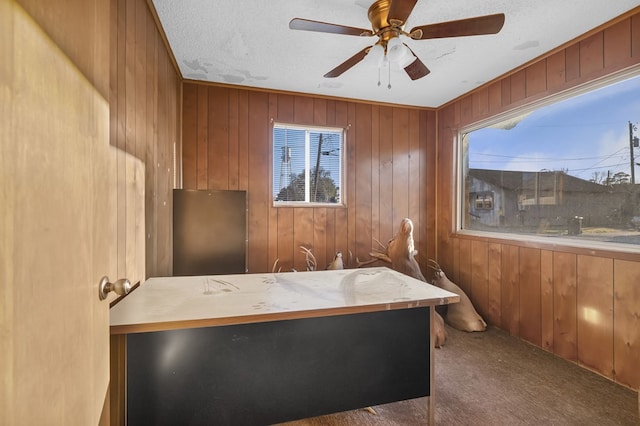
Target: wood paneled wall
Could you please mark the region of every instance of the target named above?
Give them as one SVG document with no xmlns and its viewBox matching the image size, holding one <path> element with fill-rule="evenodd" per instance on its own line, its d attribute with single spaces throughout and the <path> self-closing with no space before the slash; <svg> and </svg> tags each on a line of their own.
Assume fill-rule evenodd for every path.
<svg viewBox="0 0 640 426">
<path fill-rule="evenodd" d="M 420 255 L 425 259 L 432 247 L 428 247 L 426 235 L 435 229 L 425 214 L 430 195 L 427 186 L 433 179 L 427 168 L 428 147 L 435 145 L 435 111 L 386 106 L 192 83 L 185 83 L 183 87 L 183 188 L 191 189 L 246 190 L 248 195 L 248 272 L 268 272 L 277 258 L 283 270 L 305 270 L 305 260 L 298 246 L 311 248 L 321 268 L 330 262 L 336 251 L 342 251 L 347 261 L 349 251 L 361 260 L 367 260 L 372 249 L 379 248 L 374 239 L 386 243 L 397 231 L 401 218 L 412 217 L 416 227 L 414 236 Z M 346 207 L 273 207 L 271 192 L 271 133 L 273 120 L 286 123 L 346 127 L 347 162 L 346 171 L 347 198 Z"/>
<path fill-rule="evenodd" d="M 117 195 L 118 239 L 118 276 L 128 278 L 134 282 L 152 276 L 172 275 L 172 190 L 174 186 L 174 152 L 179 151 L 180 129 L 181 78 L 174 67 L 146 0 L 111 0 L 111 57 L 110 76 L 111 145 L 117 148 L 117 174 L 119 182 L 125 182 L 123 190 L 119 190 Z M 147 259 L 142 264 L 135 259 Z"/>
<path fill-rule="evenodd" d="M 429 157 L 428 166 L 435 168 L 437 203 L 428 205 L 427 217 L 436 216 L 438 227 L 434 235 L 438 260 L 443 268 L 469 295 L 480 313 L 492 324 L 562 357 L 635 389 L 640 385 L 640 254 L 579 249 L 553 244 L 533 244 L 502 239 L 477 238 L 455 234 L 454 225 L 454 177 L 450 165 L 455 164 L 455 144 L 458 130 L 470 124 L 533 102 L 640 63 L 640 14 L 624 16 L 539 60 L 465 96 L 439 110 L 437 120 L 438 128 L 437 157 Z"/>
</svg>

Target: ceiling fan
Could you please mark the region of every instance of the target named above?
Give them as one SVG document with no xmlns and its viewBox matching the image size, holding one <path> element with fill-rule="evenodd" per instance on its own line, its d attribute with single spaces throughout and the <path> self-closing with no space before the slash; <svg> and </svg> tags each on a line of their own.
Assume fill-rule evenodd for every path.
<svg viewBox="0 0 640 426">
<path fill-rule="evenodd" d="M 504 14 L 494 14 L 414 27 L 408 32 L 404 31 L 404 26 L 415 5 L 418 0 L 377 0 L 368 8 L 368 18 L 372 26 L 372 30 L 358 28 L 300 18 L 293 18 L 289 24 L 289 29 L 368 37 L 377 36 L 378 40 L 374 45 L 366 47 L 324 75 L 327 79 L 339 76 L 369 56 L 380 64 L 385 58 L 400 65 L 412 80 L 417 80 L 427 75 L 430 71 L 408 46 L 400 40 L 400 34 L 415 40 L 493 34 L 497 33 L 502 29 L 505 18 Z"/>
</svg>

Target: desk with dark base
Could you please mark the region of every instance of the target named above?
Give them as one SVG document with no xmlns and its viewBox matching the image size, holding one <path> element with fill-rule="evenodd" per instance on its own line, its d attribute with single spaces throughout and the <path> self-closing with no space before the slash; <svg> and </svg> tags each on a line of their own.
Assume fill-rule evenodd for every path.
<svg viewBox="0 0 640 426">
<path fill-rule="evenodd" d="M 266 425 L 429 395 L 429 422 L 433 424 L 433 345 L 430 337 L 434 305 L 458 301 L 457 296 L 385 268 L 369 268 L 356 270 L 199 277 L 152 278 L 113 308 L 111 313 L 112 335 L 126 334 L 126 424 L 183 425 Z"/>
</svg>

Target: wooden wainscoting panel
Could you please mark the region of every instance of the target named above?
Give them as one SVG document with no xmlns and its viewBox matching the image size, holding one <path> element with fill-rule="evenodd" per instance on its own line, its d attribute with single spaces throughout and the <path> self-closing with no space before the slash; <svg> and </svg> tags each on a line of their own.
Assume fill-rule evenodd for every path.
<svg viewBox="0 0 640 426">
<path fill-rule="evenodd" d="M 511 103 L 520 102 L 526 98 L 526 70 L 521 70 L 511 75 Z"/>
<path fill-rule="evenodd" d="M 327 100 L 320 98 L 315 98 L 313 104 L 313 124 L 323 126 L 327 125 Z"/>
<path fill-rule="evenodd" d="M 196 189 L 197 185 L 197 135 L 198 107 L 197 96 L 198 86 L 194 84 L 186 83 L 183 86 L 183 107 L 182 130 L 182 173 L 183 189 Z"/>
<path fill-rule="evenodd" d="M 494 113 L 502 110 L 502 85 L 499 81 L 491 84 L 488 89 L 489 91 L 488 95 L 489 107 L 489 112 Z"/>
<path fill-rule="evenodd" d="M 398 231 L 399 225 L 402 219 L 408 216 L 409 192 L 408 194 L 409 168 L 409 145 L 408 141 L 409 135 L 409 114 L 407 109 L 402 108 L 394 108 L 393 117 L 393 133 L 392 137 L 393 143 L 393 218 L 393 225 L 394 233 Z"/>
<path fill-rule="evenodd" d="M 371 192 L 371 240 L 369 243 L 369 251 L 374 250 L 382 250 L 374 240 L 383 241 L 384 239 L 380 234 L 380 206 L 381 200 L 384 196 L 380 190 L 380 132 L 381 128 L 380 123 L 380 106 L 373 104 L 371 115 L 371 178 L 370 182 Z M 368 253 L 364 258 L 359 260 L 369 259 Z"/>
<path fill-rule="evenodd" d="M 336 251 L 340 251 L 346 256 L 348 255 L 349 251 L 347 230 L 348 226 L 348 210 L 343 208 L 337 209 L 332 209 L 335 213 L 334 225 L 335 233 L 335 242 L 334 246 Z"/>
<path fill-rule="evenodd" d="M 577 335 L 578 363 L 610 378 L 614 378 L 613 365 L 613 259 L 582 255 L 577 256 Z"/>
<path fill-rule="evenodd" d="M 326 266 L 334 257 L 327 257 L 327 239 L 326 228 L 327 208 L 313 208 L 313 253 L 317 262 L 317 270 L 325 269 Z M 344 258 L 345 265 L 348 258 L 348 254 Z"/>
<path fill-rule="evenodd" d="M 488 268 L 488 243 L 484 241 L 479 241 L 475 240 L 471 242 L 471 292 L 469 295 L 473 300 L 475 308 L 482 317 L 487 317 L 489 310 L 489 297 Z"/>
<path fill-rule="evenodd" d="M 525 73 L 525 83 L 526 97 L 531 97 L 539 94 L 547 90 L 547 85 L 546 76 L 547 78 L 546 59 L 541 61 L 537 62 L 526 68 Z"/>
<path fill-rule="evenodd" d="M 622 21 L 604 30 L 604 46 L 603 50 L 604 56 L 604 67 L 607 68 L 627 61 L 631 56 L 631 18 Z"/>
<path fill-rule="evenodd" d="M 562 357 L 571 361 L 577 361 L 577 256 L 571 253 L 555 252 L 553 261 L 554 307 L 554 353 Z"/>
<path fill-rule="evenodd" d="M 640 284 L 639 280 L 640 274 L 640 262 L 636 262 L 621 260 L 614 260 L 614 267 L 614 352 L 615 380 L 637 390 L 640 386 Z"/>
<path fill-rule="evenodd" d="M 541 257 L 539 249 L 520 247 L 520 253 L 519 274 L 520 304 L 520 336 L 524 339 L 538 346 L 541 346 L 541 282 L 540 277 Z"/>
<path fill-rule="evenodd" d="M 458 239 L 459 247 L 459 267 L 458 280 L 457 284 L 471 299 L 472 295 L 472 261 L 471 240 L 467 239 Z"/>
<path fill-rule="evenodd" d="M 633 58 L 640 58 L 640 14 L 637 14 L 631 17 L 631 54 Z"/>
<path fill-rule="evenodd" d="M 297 247 L 294 247 L 294 208 L 280 207 L 272 210 L 277 210 L 277 223 L 276 227 L 277 233 L 277 253 L 275 259 L 268 259 L 272 264 L 278 258 L 278 268 L 282 268 L 282 271 L 286 271 L 291 270 L 294 266 L 294 251 L 301 250 Z"/>
<path fill-rule="evenodd" d="M 207 163 L 207 172 L 208 182 L 207 189 L 218 190 L 229 190 L 229 135 L 228 131 L 229 127 L 229 89 L 220 87 L 209 87 L 208 94 L 208 114 L 207 121 L 209 128 L 207 135 L 208 156 Z"/>
<path fill-rule="evenodd" d="M 502 254 L 502 328 L 513 335 L 519 335 L 520 304 L 519 285 L 519 247 L 510 245 L 503 245 Z"/>
<path fill-rule="evenodd" d="M 420 130 L 422 126 L 420 119 L 420 110 L 412 109 L 408 111 L 409 116 L 408 135 L 408 146 L 407 150 L 408 160 L 407 188 L 408 202 L 408 210 L 407 217 L 411 218 L 414 224 L 414 239 L 416 243 L 416 248 L 425 243 L 421 236 L 421 228 L 426 225 L 421 219 L 420 203 L 421 199 L 420 193 L 425 184 L 419 179 L 420 175 L 420 160 L 423 156 L 420 135 Z M 419 253 L 425 250 L 420 249 Z"/>
<path fill-rule="evenodd" d="M 580 78 L 580 46 L 577 42 L 576 44 L 569 46 L 565 49 L 565 73 L 566 81 L 569 82 L 576 79 Z"/>
<path fill-rule="evenodd" d="M 502 244 L 494 243 L 490 243 L 488 247 L 489 252 L 488 255 L 488 309 L 485 320 L 489 324 L 499 326 L 502 321 L 501 317 L 502 303 L 502 288 L 501 284 L 502 278 Z"/>
<path fill-rule="evenodd" d="M 297 124 L 312 124 L 314 115 L 314 103 L 313 98 L 305 96 L 294 96 L 294 114 L 293 121 Z"/>
<path fill-rule="evenodd" d="M 553 267 L 553 252 L 549 250 L 541 250 L 540 257 L 540 296 L 541 304 L 540 308 L 541 326 L 541 347 L 548 351 L 553 352 L 554 322 L 554 290 Z"/>
<path fill-rule="evenodd" d="M 380 197 L 379 217 L 380 241 L 384 244 L 393 237 L 397 225 L 393 221 L 393 199 L 391 195 L 393 192 L 393 108 L 384 106 L 381 106 L 379 112 L 379 155 L 378 166 Z"/>
<path fill-rule="evenodd" d="M 313 229 L 313 208 L 294 208 L 294 262 L 294 268 L 299 271 L 307 271 L 306 261 L 306 257 L 300 248 L 301 246 L 311 250 L 315 251 L 313 244 Z"/>
<path fill-rule="evenodd" d="M 371 233 L 372 221 L 371 217 L 372 203 L 372 190 L 371 186 L 372 169 L 371 139 L 372 137 L 372 109 L 371 105 L 363 104 L 357 104 L 355 112 L 356 116 L 355 143 L 355 169 L 351 169 L 351 173 L 355 175 L 355 193 L 351 199 L 350 208 L 355 210 L 355 248 L 353 255 L 362 259 L 366 258 L 371 249 Z"/>
<path fill-rule="evenodd" d="M 229 190 L 240 190 L 239 183 L 240 179 L 239 172 L 239 143 L 237 143 L 239 139 L 239 125 L 240 121 L 239 112 L 239 91 L 236 89 L 229 89 L 228 100 L 228 184 Z"/>
<path fill-rule="evenodd" d="M 596 73 L 602 70 L 604 66 L 604 56 L 603 52 L 604 46 L 604 41 L 603 32 L 599 32 L 579 42 L 580 49 L 580 75 L 585 76 Z"/>
<path fill-rule="evenodd" d="M 566 83 L 565 75 L 566 65 L 565 59 L 566 55 L 564 49 L 546 58 L 546 74 L 547 90 L 551 91 L 556 90 Z"/>
<path fill-rule="evenodd" d="M 268 225 L 269 215 L 268 211 L 271 203 L 269 172 L 270 148 L 264 141 L 270 140 L 269 134 L 271 130 L 268 114 L 269 108 L 269 95 L 261 92 L 250 92 L 248 117 L 249 125 L 248 134 L 249 138 L 248 183 L 248 264 L 249 272 L 262 272 L 270 270 L 268 255 Z"/>
<path fill-rule="evenodd" d="M 197 154 L 196 161 L 196 189 L 208 189 L 208 139 L 209 125 L 208 121 L 209 97 L 209 86 L 197 85 L 197 111 L 196 134 L 196 150 Z"/>
</svg>

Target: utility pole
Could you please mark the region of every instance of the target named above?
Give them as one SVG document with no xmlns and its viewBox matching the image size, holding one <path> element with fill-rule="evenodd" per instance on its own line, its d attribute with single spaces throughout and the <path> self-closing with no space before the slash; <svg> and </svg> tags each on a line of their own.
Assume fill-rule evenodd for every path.
<svg viewBox="0 0 640 426">
<path fill-rule="evenodd" d="M 638 146 L 638 137 L 634 137 L 633 132 L 635 130 L 635 126 L 629 121 L 629 134 L 630 156 L 631 182 L 632 185 L 635 184 L 635 171 L 634 150 L 634 146 Z"/>
</svg>

